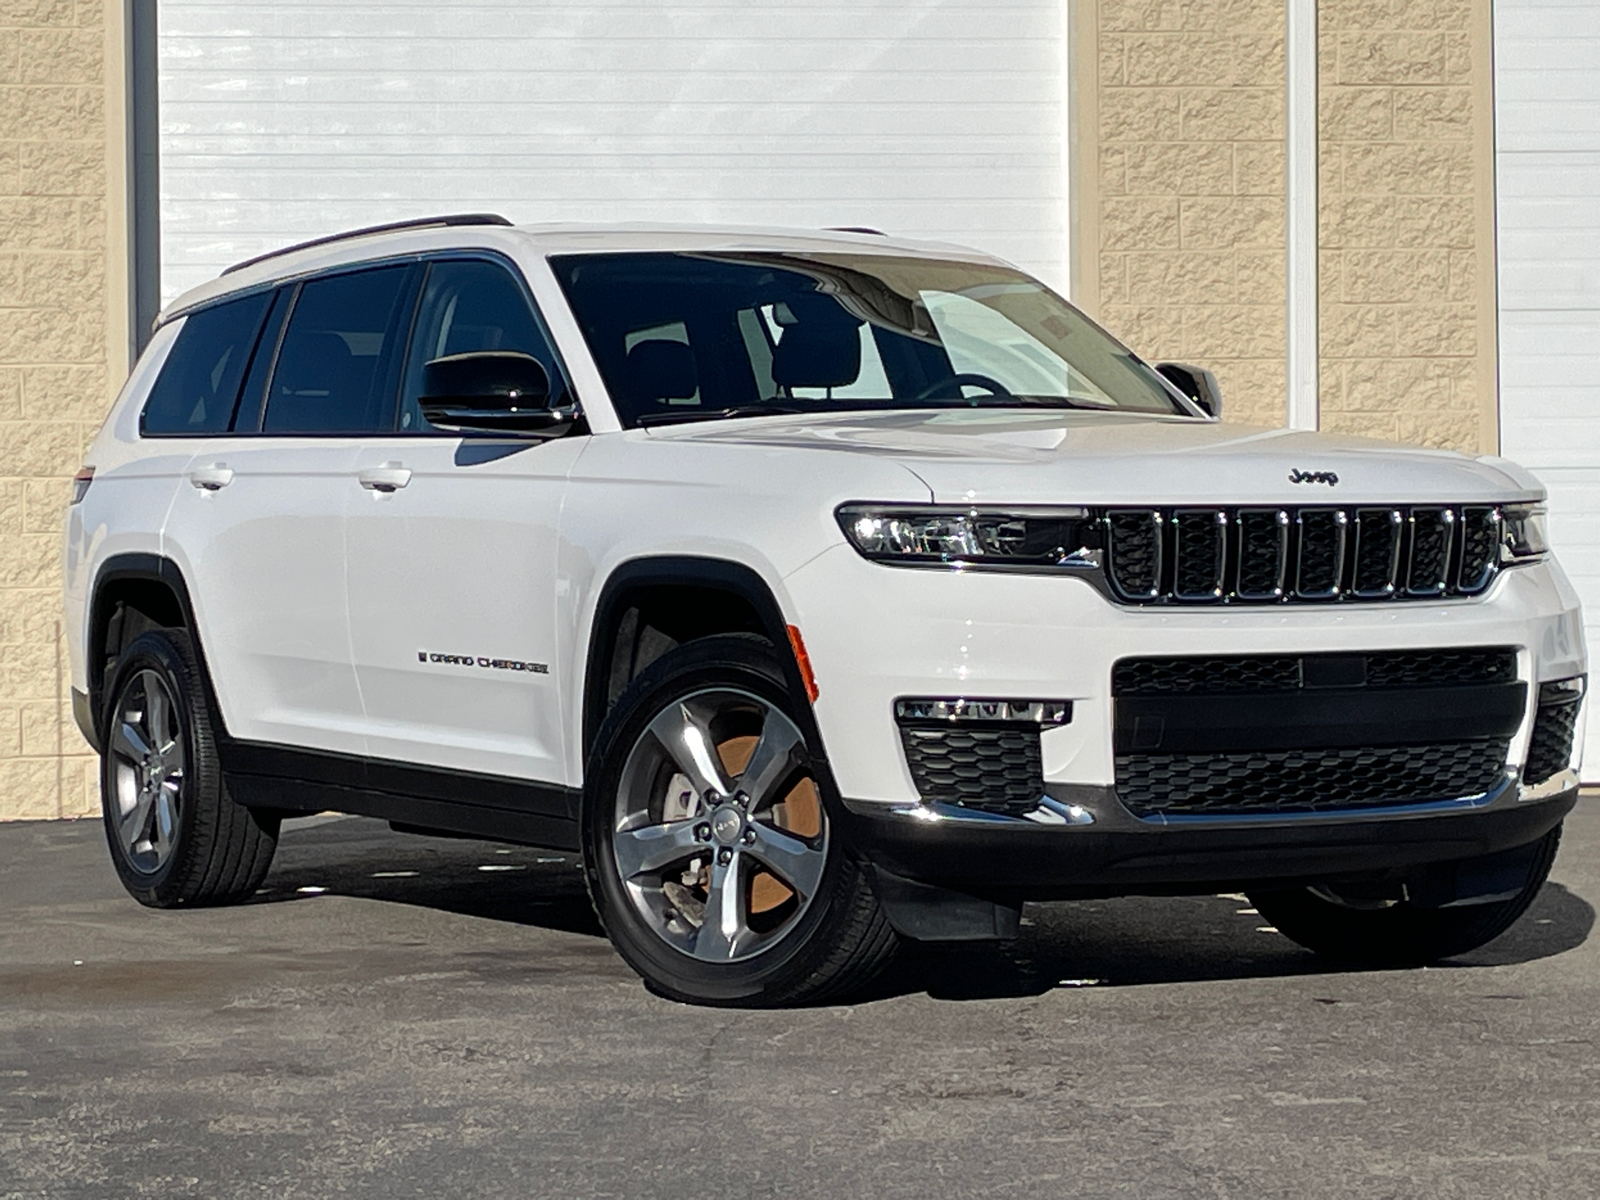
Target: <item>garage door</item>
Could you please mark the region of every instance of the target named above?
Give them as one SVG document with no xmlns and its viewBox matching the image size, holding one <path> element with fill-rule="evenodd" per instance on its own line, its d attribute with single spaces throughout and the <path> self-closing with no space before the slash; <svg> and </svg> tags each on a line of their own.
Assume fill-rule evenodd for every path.
<svg viewBox="0 0 1600 1200">
<path fill-rule="evenodd" d="M 336 229 L 441 211 L 498 211 L 517 221 L 703 221 L 807 227 L 863 224 L 899 234 L 976 243 L 1066 286 L 1065 41 L 1063 0 L 691 0 L 678 4 L 568 1 L 447 4 L 420 0 L 365 4 L 163 0 L 158 8 L 163 299 L 172 296 L 245 256 Z"/>
<path fill-rule="evenodd" d="M 1504 453 L 1532 468 L 1551 490 L 1552 539 L 1586 606 L 1590 652 L 1600 647 L 1600 7 L 1591 0 L 1497 0 L 1495 7 L 1501 346 L 1501 430 Z M 1600 721 L 1589 703 L 1584 778 L 1600 781 Z"/>
</svg>

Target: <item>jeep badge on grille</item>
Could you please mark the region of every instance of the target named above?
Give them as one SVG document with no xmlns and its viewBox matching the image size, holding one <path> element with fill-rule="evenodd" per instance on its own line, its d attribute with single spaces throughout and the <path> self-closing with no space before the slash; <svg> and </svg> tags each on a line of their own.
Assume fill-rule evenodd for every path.
<svg viewBox="0 0 1600 1200">
<path fill-rule="evenodd" d="M 1291 483 L 1325 484 L 1329 486 L 1336 486 L 1339 481 L 1336 473 L 1329 471 L 1304 471 L 1297 469 L 1291 469 L 1287 476 Z"/>
</svg>

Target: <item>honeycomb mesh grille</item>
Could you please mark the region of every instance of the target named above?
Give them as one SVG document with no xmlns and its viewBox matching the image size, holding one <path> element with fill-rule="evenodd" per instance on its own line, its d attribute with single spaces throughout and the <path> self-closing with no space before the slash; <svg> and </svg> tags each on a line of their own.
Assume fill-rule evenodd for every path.
<svg viewBox="0 0 1600 1200">
<path fill-rule="evenodd" d="M 944 726 L 936 728 L 901 727 L 901 736 L 916 790 L 922 798 L 1016 816 L 1036 809 L 1044 790 L 1039 731 Z"/>
<path fill-rule="evenodd" d="M 1348 810 L 1420 803 L 1478 795 L 1494 788 L 1502 777 L 1509 743 L 1504 738 L 1434 745 L 1250 752 L 1218 754 L 1118 755 L 1114 761 L 1118 797 L 1136 816 L 1209 815 L 1241 815 Z"/>
<path fill-rule="evenodd" d="M 1113 695 L 1122 696 L 1196 693 L 1239 693 L 1294 691 L 1302 686 L 1302 658 L 1282 655 L 1150 658 L 1122 659 L 1113 668 Z M 1366 655 L 1366 687 L 1376 689 L 1454 686 L 1508 682 L 1516 680 L 1516 651 L 1508 646 L 1411 651 L 1374 652 Z"/>
<path fill-rule="evenodd" d="M 1503 521 L 1495 506 L 1381 506 L 1344 508 L 1329 505 L 1193 509 L 1113 508 L 1104 511 L 1107 572 L 1113 596 L 1127 603 L 1250 603 L 1421 600 L 1481 594 L 1498 571 Z"/>
<path fill-rule="evenodd" d="M 1522 780 L 1529 785 L 1543 783 L 1570 765 L 1580 703 L 1575 702 L 1547 705 L 1538 709 L 1531 737 L 1527 762 Z"/>
</svg>

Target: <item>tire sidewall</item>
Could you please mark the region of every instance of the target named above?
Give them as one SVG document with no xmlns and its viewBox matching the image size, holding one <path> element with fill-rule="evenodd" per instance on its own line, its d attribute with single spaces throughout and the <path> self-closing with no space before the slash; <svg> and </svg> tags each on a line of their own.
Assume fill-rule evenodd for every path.
<svg viewBox="0 0 1600 1200">
<path fill-rule="evenodd" d="M 195 839 L 193 832 L 200 800 L 205 788 L 216 783 L 208 777 L 213 757 L 199 743 L 206 732 L 204 698 L 200 691 L 191 655 L 166 631 L 149 631 L 136 638 L 117 661 L 107 691 L 102 723 L 107 744 L 100 763 L 103 820 L 113 864 L 126 889 L 143 904 L 157 906 L 173 903 L 189 874 Z M 152 670 L 160 676 L 174 698 L 184 746 L 185 766 L 171 853 L 156 871 L 146 873 L 134 867 L 123 848 L 115 814 L 115 763 L 110 748 L 110 734 L 119 712 L 121 697 L 130 680 L 141 670 Z"/>
<path fill-rule="evenodd" d="M 810 974 L 826 951 L 833 915 L 849 891 L 855 867 L 844 847 L 837 799 L 808 737 L 811 768 L 829 825 L 827 859 L 819 891 L 791 929 L 774 946 L 751 957 L 724 964 L 704 963 L 666 945 L 638 914 L 615 867 L 612 832 L 617 790 L 628 754 L 655 715 L 675 699 L 706 688 L 721 687 L 747 691 L 779 708 L 804 731 L 809 723 L 785 683 L 783 667 L 769 641 L 752 635 L 722 635 L 691 642 L 665 655 L 629 684 L 602 725 L 586 770 L 582 818 L 585 873 L 596 912 L 618 952 L 652 988 L 674 998 L 712 1004 L 755 1000 L 767 992 L 783 991 Z"/>
</svg>

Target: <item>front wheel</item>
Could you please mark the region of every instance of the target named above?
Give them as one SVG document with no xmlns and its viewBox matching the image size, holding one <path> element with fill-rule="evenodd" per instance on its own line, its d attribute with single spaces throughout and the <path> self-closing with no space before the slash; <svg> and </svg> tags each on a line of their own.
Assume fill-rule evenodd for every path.
<svg viewBox="0 0 1600 1200">
<path fill-rule="evenodd" d="M 1426 907 L 1408 897 L 1384 898 L 1354 896 L 1326 886 L 1249 891 L 1249 899 L 1260 915 L 1286 936 L 1320 955 L 1348 963 L 1379 966 L 1409 966 L 1424 965 L 1477 949 L 1507 930 L 1527 909 L 1543 885 L 1554 862 L 1561 831 L 1559 824 L 1526 850 L 1526 870 L 1502 898 L 1447 907 Z M 1470 860 L 1458 866 L 1471 868 Z"/>
<path fill-rule="evenodd" d="M 692 642 L 665 655 L 630 684 L 602 726 L 590 762 L 584 796 L 585 861 L 590 891 L 598 916 L 620 954 L 654 990 L 675 999 L 706 1004 L 765 1006 L 816 1002 L 859 988 L 888 961 L 897 943 L 862 864 L 848 850 L 830 813 L 798 723 L 798 711 L 772 643 L 751 635 L 722 635 Z"/>
</svg>

